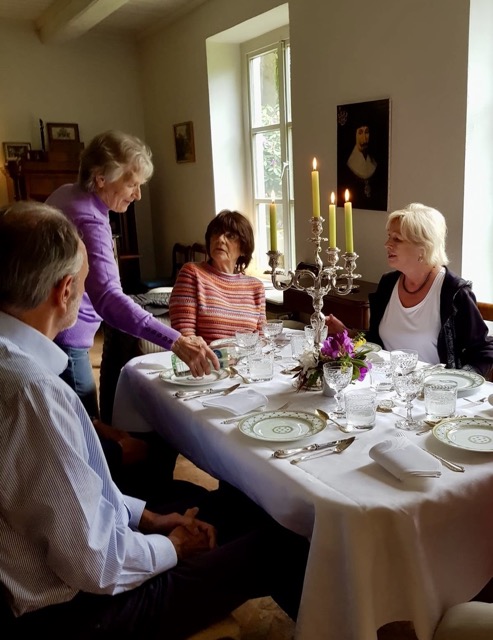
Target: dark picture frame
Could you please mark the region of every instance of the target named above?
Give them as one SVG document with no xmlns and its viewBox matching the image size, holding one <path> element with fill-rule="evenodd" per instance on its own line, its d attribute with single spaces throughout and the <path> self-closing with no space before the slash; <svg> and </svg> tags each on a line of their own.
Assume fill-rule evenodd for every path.
<svg viewBox="0 0 493 640">
<path fill-rule="evenodd" d="M 80 142 L 79 131 L 78 125 L 74 123 L 46 123 L 49 144 L 69 143 L 71 144 Z"/>
<path fill-rule="evenodd" d="M 338 203 L 341 207 L 345 198 L 345 190 L 349 189 L 350 199 L 354 208 L 366 210 L 388 211 L 390 150 L 390 98 L 371 101 L 337 105 L 337 181 Z"/>
<path fill-rule="evenodd" d="M 5 162 L 16 161 L 22 159 L 26 157 L 28 152 L 31 148 L 31 143 L 27 142 L 3 142 L 3 149 L 5 158 Z"/>
<path fill-rule="evenodd" d="M 176 161 L 178 163 L 186 163 L 195 162 L 195 147 L 194 142 L 193 121 L 188 121 L 173 125 L 175 145 Z"/>
</svg>

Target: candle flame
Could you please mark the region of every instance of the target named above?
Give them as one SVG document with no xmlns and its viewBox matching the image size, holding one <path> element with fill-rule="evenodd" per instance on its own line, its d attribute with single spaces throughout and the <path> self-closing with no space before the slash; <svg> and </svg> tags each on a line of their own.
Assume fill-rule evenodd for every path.
<svg viewBox="0 0 493 640">
<path fill-rule="evenodd" d="M 350 197 L 350 194 L 348 189 L 346 189 L 345 192 L 345 201 L 348 202 Z"/>
<path fill-rule="evenodd" d="M 330 198 L 331 204 L 334 204 L 335 202 L 335 196 L 334 192 L 331 192 L 331 194 Z"/>
<path fill-rule="evenodd" d="M 274 203 L 275 203 L 275 193 L 273 189 L 271 192 L 271 202 Z"/>
<path fill-rule="evenodd" d="M 314 156 L 312 164 L 314 172 L 316 169 L 317 171 L 317 160 Z"/>
</svg>

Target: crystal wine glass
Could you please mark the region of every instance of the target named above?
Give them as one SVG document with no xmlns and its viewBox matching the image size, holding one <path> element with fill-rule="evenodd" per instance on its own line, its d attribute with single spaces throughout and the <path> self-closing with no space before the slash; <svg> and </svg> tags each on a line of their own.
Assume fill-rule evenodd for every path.
<svg viewBox="0 0 493 640">
<path fill-rule="evenodd" d="M 396 369 L 393 373 L 393 380 L 395 389 L 397 393 L 406 403 L 407 414 L 405 418 L 396 421 L 396 427 L 409 431 L 413 431 L 423 427 L 423 422 L 419 420 L 415 420 L 412 415 L 412 402 L 423 389 L 425 369 L 415 369 L 411 371 L 399 371 Z"/>
<path fill-rule="evenodd" d="M 416 350 L 408 349 L 401 349 L 397 350 L 390 351 L 390 360 L 393 373 L 396 369 L 400 373 L 404 373 L 415 369 L 418 362 L 418 353 Z"/>
<path fill-rule="evenodd" d="M 336 401 L 336 407 L 331 415 L 339 418 L 344 416 L 344 410 L 341 405 L 339 394 L 344 388 L 348 386 L 352 379 L 353 371 L 353 366 L 351 363 L 343 362 L 328 362 L 323 365 L 323 369 L 324 379 L 327 385 L 335 392 L 334 397 Z"/>
<path fill-rule="evenodd" d="M 283 331 L 283 320 L 268 320 L 263 324 L 262 328 L 264 336 L 267 338 L 269 345 L 274 353 L 276 353 L 275 340 Z"/>
</svg>

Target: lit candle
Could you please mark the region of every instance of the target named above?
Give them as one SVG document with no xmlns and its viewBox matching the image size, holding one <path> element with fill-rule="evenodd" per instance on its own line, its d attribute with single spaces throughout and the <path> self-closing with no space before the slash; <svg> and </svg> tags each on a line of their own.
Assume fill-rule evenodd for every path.
<svg viewBox="0 0 493 640">
<path fill-rule="evenodd" d="M 329 208 L 329 247 L 333 248 L 337 246 L 336 233 L 336 216 L 335 195 L 333 191 L 331 194 Z"/>
<path fill-rule="evenodd" d="M 317 170 L 317 161 L 315 157 L 313 160 L 313 170 L 311 174 L 312 182 L 312 199 L 313 217 L 320 217 L 320 204 L 319 181 L 319 173 Z"/>
<path fill-rule="evenodd" d="M 349 199 L 350 195 L 348 190 L 346 188 L 345 195 L 345 202 L 344 206 L 345 220 L 345 232 L 346 248 L 346 252 L 350 253 L 354 253 L 353 231 L 352 212 L 352 205 Z"/>
<path fill-rule="evenodd" d="M 272 201 L 269 206 L 270 232 L 270 239 L 271 251 L 277 251 L 277 216 L 276 212 L 275 195 L 273 190 L 271 196 Z"/>
</svg>

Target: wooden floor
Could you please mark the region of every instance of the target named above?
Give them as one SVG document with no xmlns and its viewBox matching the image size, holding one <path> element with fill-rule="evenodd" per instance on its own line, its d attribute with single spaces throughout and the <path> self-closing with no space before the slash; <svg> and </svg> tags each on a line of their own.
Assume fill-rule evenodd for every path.
<svg viewBox="0 0 493 640">
<path fill-rule="evenodd" d="M 272 599 L 267 597 L 249 601 L 234 612 L 234 616 L 237 620 L 241 629 L 241 640 L 292 640 L 294 636 L 294 624 L 291 620 L 276 604 Z M 182 456 L 178 456 L 175 472 L 175 478 L 196 483 L 209 489 L 217 488 L 217 480 L 208 475 Z M 389 624 L 381 628 L 378 633 L 378 640 L 417 640 L 412 625 L 406 622 Z M 102 348 L 102 335 L 98 334 L 93 348 L 91 352 L 91 360 L 96 381 L 99 385 L 99 370 Z"/>
</svg>

